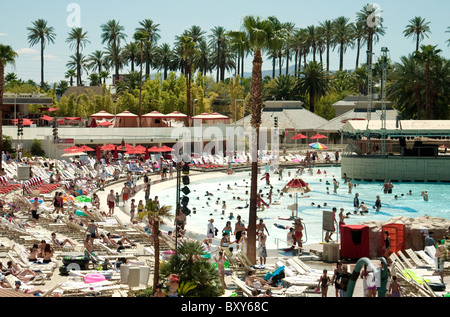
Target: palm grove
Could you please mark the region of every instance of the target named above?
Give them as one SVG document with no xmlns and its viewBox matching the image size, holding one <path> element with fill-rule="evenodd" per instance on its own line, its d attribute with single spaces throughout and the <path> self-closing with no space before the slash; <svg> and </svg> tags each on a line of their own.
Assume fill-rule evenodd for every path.
<svg viewBox="0 0 450 317">
<path fill-rule="evenodd" d="M 0 106 L 4 91 L 18 91 L 28 89 L 46 91 L 54 96 L 62 94 L 68 86 L 83 85 L 83 74 L 91 86 L 103 86 L 103 94 L 94 96 L 86 94 L 55 99 L 55 106 L 59 108 L 58 116 L 87 116 L 100 110 L 113 111 L 115 103 L 118 111 L 128 110 L 141 114 L 156 110 L 165 113 L 176 110 L 192 115 L 195 107 L 197 113 L 208 111 L 213 107 L 222 106 L 220 110 L 238 119 L 249 114 L 256 134 L 261 123 L 262 102 L 269 99 L 302 100 L 310 110 L 328 119 L 335 117 L 331 105 L 350 94 L 366 94 L 368 73 L 366 51 L 373 51 L 373 45 L 381 40 L 387 31 L 382 24 L 376 27 L 368 27 L 367 20 L 370 14 L 366 5 L 351 18 L 342 16 L 302 28 L 298 27 L 292 22 L 281 22 L 274 16 L 266 18 L 245 16 L 240 30 L 228 30 L 219 26 L 212 28 L 209 33 L 195 24 L 176 37 L 172 46 L 168 43 L 160 43 L 159 25 L 150 19 L 139 21 L 131 38 L 125 33 L 125 27 L 116 20 L 110 20 L 100 26 L 102 31 L 101 42 L 105 47 L 87 54 L 85 50 L 91 42 L 88 31 L 81 28 L 73 28 L 65 40 L 73 51 L 67 62 L 66 79 L 50 87 L 45 83 L 44 64 L 45 49 L 56 41 L 56 32 L 44 19 L 37 20 L 27 29 L 30 46 L 40 45 L 41 53 L 41 83 L 38 85 L 20 80 L 13 74 L 4 75 L 5 66 L 14 63 L 17 56 L 11 48 L 0 45 Z M 389 60 L 388 97 L 400 112 L 403 119 L 447 119 L 450 94 L 450 61 L 442 56 L 442 50 L 434 46 L 425 46 L 420 44 L 431 32 L 430 23 L 419 16 L 406 22 L 402 35 L 415 41 L 410 54 L 395 62 Z M 249 229 L 249 257 L 256 260 L 256 246 L 255 235 L 256 215 L 257 163 L 253 163 Z M 372 70 L 375 84 L 381 80 L 381 61 L 375 59 Z M 356 60 L 350 65 L 344 65 L 344 56 L 350 50 L 356 51 Z M 116 80 L 116 95 L 112 95 L 104 83 L 112 76 Z M 247 57 L 252 58 L 252 74 L 246 78 L 244 70 Z M 330 68 L 330 56 L 334 55 L 339 57 L 339 66 L 336 71 Z M 262 77 L 262 65 L 265 60 L 271 67 L 271 75 Z M 246 100 L 235 112 L 235 100 Z M 437 31 L 450 33 L 450 28 Z M 130 70 L 121 78 L 124 69 Z"/>
</svg>

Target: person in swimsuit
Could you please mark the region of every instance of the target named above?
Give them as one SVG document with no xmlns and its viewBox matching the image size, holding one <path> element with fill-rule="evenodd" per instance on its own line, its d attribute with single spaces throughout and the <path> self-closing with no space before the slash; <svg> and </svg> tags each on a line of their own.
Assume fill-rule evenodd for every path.
<svg viewBox="0 0 450 317">
<path fill-rule="evenodd" d="M 132 222 L 134 218 L 136 206 L 135 203 L 135 199 L 133 199 L 131 200 L 130 213 L 130 222 Z"/>
<path fill-rule="evenodd" d="M 391 282 L 389 287 L 388 294 L 391 294 L 391 297 L 401 297 L 401 287 L 398 283 L 397 281 L 397 277 L 395 275 L 393 276 L 392 277 L 392 282 Z"/>
<path fill-rule="evenodd" d="M 237 221 L 235 225 L 234 235 L 235 235 L 237 243 L 237 250 L 239 250 L 239 248 L 241 241 L 242 234 L 245 230 L 245 226 L 241 220 L 241 216 L 239 214 L 236 219 L 237 219 Z"/>
<path fill-rule="evenodd" d="M 89 233 L 94 239 L 99 236 L 98 233 L 98 226 L 96 225 L 94 220 L 90 220 L 92 221 L 89 223 L 85 232 L 86 233 L 84 234 Z"/>
<path fill-rule="evenodd" d="M 335 293 L 336 297 L 339 297 L 339 292 L 341 288 L 341 287 L 339 282 L 342 277 L 343 273 L 342 262 L 340 261 L 338 261 L 336 267 L 335 271 L 334 269 L 334 274 L 331 280 L 332 280 L 332 283 L 334 283 L 335 289 Z"/>
<path fill-rule="evenodd" d="M 225 276 L 225 267 L 224 269 L 225 259 L 222 251 L 219 251 L 218 256 L 217 256 L 214 258 L 218 266 L 218 270 L 220 277 L 223 289 L 226 289 Z"/>
<path fill-rule="evenodd" d="M 180 281 L 177 275 L 175 274 L 171 274 L 169 277 L 169 284 L 168 282 L 169 289 L 168 296 L 171 297 L 178 297 L 178 293 L 177 292 L 179 285 Z"/>
<path fill-rule="evenodd" d="M 390 254 L 390 250 L 391 244 L 389 233 L 390 232 L 386 231 L 384 233 L 384 257 L 385 257 L 388 264 L 390 264 L 390 260 L 389 258 Z"/>
<path fill-rule="evenodd" d="M 323 274 L 320 278 L 318 287 L 320 287 L 322 297 L 327 297 L 327 295 L 328 287 L 331 281 L 329 275 L 328 277 L 327 270 L 325 269 L 323 270 Z"/>
</svg>

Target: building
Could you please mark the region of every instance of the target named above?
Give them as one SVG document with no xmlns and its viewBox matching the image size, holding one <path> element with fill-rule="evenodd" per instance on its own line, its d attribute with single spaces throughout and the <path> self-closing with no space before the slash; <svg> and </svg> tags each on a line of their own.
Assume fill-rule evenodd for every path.
<svg viewBox="0 0 450 317">
<path fill-rule="evenodd" d="M 346 97 L 346 98 L 335 103 L 331 106 L 335 109 L 335 117 L 339 117 L 344 114 L 352 110 L 356 109 L 367 110 L 369 105 L 369 100 L 368 96 L 362 95 L 353 96 L 355 95 L 350 95 Z M 382 110 L 382 101 L 377 93 L 373 95 L 373 96 L 371 109 L 376 110 Z M 393 103 L 387 100 L 386 105 L 386 109 L 388 110 L 392 109 Z"/>
<path fill-rule="evenodd" d="M 450 120 L 386 120 L 386 129 L 382 128 L 381 121 L 368 121 L 347 121 L 342 129 L 342 133 L 349 139 L 353 140 L 348 149 L 341 157 L 342 177 L 345 173 L 348 178 L 359 180 L 380 181 L 388 180 L 395 181 L 411 181 L 446 182 L 450 181 L 450 155 L 447 155 L 447 149 L 450 145 Z M 378 150 L 373 151 L 373 145 L 378 145 L 383 136 L 387 139 L 385 155 Z"/>
<path fill-rule="evenodd" d="M 298 101 L 264 101 L 261 119 L 261 128 L 259 129 L 270 131 L 274 126 L 276 121 L 278 125 L 280 142 L 282 144 L 307 144 L 308 139 L 295 141 L 290 138 L 300 133 L 301 133 L 309 137 L 315 135 L 317 132 L 317 128 L 327 123 L 327 120 L 319 116 L 304 108 L 302 102 Z M 244 130 L 250 127 L 251 115 L 237 121 L 235 124 L 243 126 Z"/>
</svg>

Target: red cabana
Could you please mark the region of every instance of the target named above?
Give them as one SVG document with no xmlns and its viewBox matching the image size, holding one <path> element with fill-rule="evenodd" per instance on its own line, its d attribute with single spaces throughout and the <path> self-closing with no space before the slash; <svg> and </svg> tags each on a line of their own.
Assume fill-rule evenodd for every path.
<svg viewBox="0 0 450 317">
<path fill-rule="evenodd" d="M 117 118 L 116 127 L 138 127 L 138 122 L 139 116 L 134 114 L 129 111 L 124 111 L 116 116 Z"/>
</svg>

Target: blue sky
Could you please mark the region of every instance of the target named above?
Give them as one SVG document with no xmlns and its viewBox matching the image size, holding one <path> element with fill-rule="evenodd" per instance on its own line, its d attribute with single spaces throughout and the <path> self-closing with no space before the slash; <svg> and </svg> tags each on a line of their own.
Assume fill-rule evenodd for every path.
<svg viewBox="0 0 450 317">
<path fill-rule="evenodd" d="M 264 17 L 274 15 L 282 22 L 294 22 L 297 27 L 304 27 L 344 15 L 354 21 L 357 12 L 369 1 L 347 0 L 338 1 L 328 0 L 314 1 L 292 0 L 189 0 L 131 0 L 127 1 L 109 0 L 69 0 L 23 0 L 21 1 L 9 1 L 2 3 L 2 18 L 0 22 L 0 43 L 10 45 L 20 54 L 15 67 L 8 67 L 6 71 L 17 73 L 23 80 L 32 79 L 39 83 L 40 77 L 39 46 L 30 48 L 27 42 L 27 27 L 31 26 L 31 22 L 40 18 L 46 19 L 50 25 L 54 27 L 57 35 L 55 44 L 46 47 L 45 79 L 50 83 L 64 79 L 66 64 L 72 52 L 65 41 L 70 28 L 67 23 L 67 19 L 71 12 L 66 11 L 70 3 L 78 4 L 80 8 L 81 26 L 88 34 L 90 42 L 82 52 L 87 55 L 95 50 L 104 48 L 100 39 L 101 31 L 100 26 L 110 19 L 118 19 L 125 29 L 129 41 L 139 22 L 144 19 L 151 19 L 160 25 L 160 43 L 174 44 L 174 37 L 193 25 L 197 25 L 209 33 L 214 26 L 222 26 L 229 30 L 241 29 L 242 19 L 245 15 L 257 15 Z M 431 22 L 431 34 L 422 43 L 437 45 L 443 52 L 443 56 L 450 59 L 450 49 L 445 42 L 450 38 L 450 33 L 445 32 L 450 24 L 450 0 L 395 0 L 389 1 L 379 0 L 375 1 L 381 8 L 386 34 L 374 48 L 375 55 L 379 55 L 381 47 L 388 46 L 392 61 L 398 61 L 400 57 L 411 53 L 416 46 L 412 39 L 406 39 L 402 33 L 409 20 L 416 16 L 420 16 Z M 350 49 L 345 56 L 344 67 L 350 69 L 354 68 L 356 52 Z M 331 69 L 337 69 L 339 61 L 339 54 L 337 50 L 331 53 Z M 251 58 L 246 61 L 246 71 L 251 71 Z M 270 61 L 265 60 L 263 69 L 271 69 Z M 362 58 L 366 59 L 364 48 Z"/>
</svg>

